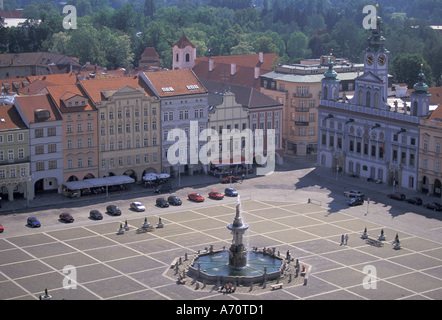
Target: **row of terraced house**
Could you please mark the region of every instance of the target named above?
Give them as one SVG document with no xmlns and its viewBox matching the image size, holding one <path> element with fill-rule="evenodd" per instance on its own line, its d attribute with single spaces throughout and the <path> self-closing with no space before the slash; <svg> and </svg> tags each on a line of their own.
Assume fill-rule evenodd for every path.
<svg viewBox="0 0 442 320">
<path fill-rule="evenodd" d="M 147 172 L 166 173 L 176 177 L 180 174 L 208 173 L 214 167 L 237 165 L 249 167 L 253 164 L 242 157 L 222 163 L 215 161 L 209 164 L 189 158 L 191 154 L 198 154 L 206 146 L 207 138 L 186 146 L 187 159 L 177 164 L 168 162 L 168 153 L 175 143 L 167 138 L 172 129 L 180 129 L 185 136 L 200 136 L 205 128 L 221 134 L 223 130 L 274 130 L 275 134 L 270 143 L 274 144 L 276 164 L 282 164 L 284 154 L 306 155 L 317 154 L 317 164 L 346 173 L 356 173 L 365 178 L 371 177 L 408 189 L 439 196 L 441 191 L 442 169 L 440 161 L 441 127 L 441 110 L 428 100 L 431 96 L 422 81 L 422 76 L 416 76 L 419 83 L 417 94 L 409 90 L 411 98 L 400 98 L 398 89 L 405 90 L 398 84 L 395 98 L 391 97 L 391 77 L 388 73 L 388 53 L 383 46 L 383 37 L 373 33 L 365 56 L 376 56 L 359 65 L 331 56 L 323 56 L 319 61 L 307 60 L 298 65 L 282 65 L 275 54 L 263 54 L 221 57 L 196 57 L 195 46 L 184 36 L 173 46 L 173 70 L 154 72 L 143 71 L 131 76 L 98 79 L 94 71 L 86 78 L 76 73 L 36 75 L 2 81 L 3 91 L 7 87 L 19 94 L 11 105 L 0 106 L 0 193 L 12 201 L 16 192 L 32 199 L 38 191 L 63 192 L 63 183 L 113 175 L 127 175 L 139 182 Z M 267 138 L 262 149 L 267 150 Z M 150 47 L 149 56 L 155 51 Z M 222 150 L 221 141 L 217 149 Z"/>
</svg>

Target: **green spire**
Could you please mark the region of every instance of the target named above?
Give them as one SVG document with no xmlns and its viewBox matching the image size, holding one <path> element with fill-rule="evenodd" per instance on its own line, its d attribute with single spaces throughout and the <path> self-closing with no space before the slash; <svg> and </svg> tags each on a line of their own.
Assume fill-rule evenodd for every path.
<svg viewBox="0 0 442 320">
<path fill-rule="evenodd" d="M 381 17 L 377 16 L 376 27 L 376 29 L 373 29 L 372 32 L 371 36 L 368 37 L 367 42 L 368 42 L 368 46 L 367 50 L 374 52 L 386 52 L 385 43 L 386 40 L 382 33 L 382 29 L 383 23 Z M 377 4 L 376 6 L 377 10 L 379 7 Z"/>
<path fill-rule="evenodd" d="M 421 64 L 421 68 L 420 72 L 418 76 L 418 81 L 413 87 L 417 94 L 418 93 L 428 93 L 428 85 L 425 84 L 424 79 L 425 76 L 423 72 L 423 64 Z"/>
<path fill-rule="evenodd" d="M 330 53 L 329 63 L 328 64 L 329 68 L 324 74 L 324 78 L 325 76 L 326 80 L 336 80 L 337 74 L 334 70 L 334 68 L 333 70 L 334 64 L 332 60 L 332 53 Z"/>
</svg>

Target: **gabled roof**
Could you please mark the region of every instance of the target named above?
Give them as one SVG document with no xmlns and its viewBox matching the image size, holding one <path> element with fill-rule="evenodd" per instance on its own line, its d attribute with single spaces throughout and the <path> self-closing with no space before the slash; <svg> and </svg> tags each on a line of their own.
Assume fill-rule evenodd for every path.
<svg viewBox="0 0 442 320">
<path fill-rule="evenodd" d="M 356 80 L 368 81 L 371 82 L 379 83 L 383 83 L 383 80 L 373 73 L 374 72 L 369 71 L 367 72 L 366 72 L 357 78 Z"/>
<path fill-rule="evenodd" d="M 151 57 L 159 58 L 159 56 L 154 47 L 146 47 L 146 48 L 143 53 L 142 52 L 141 58 L 153 58 Z"/>
<path fill-rule="evenodd" d="M 172 47 L 178 46 L 177 47 L 180 49 L 182 49 L 188 46 L 193 47 L 191 48 L 196 48 L 188 39 L 184 34 Z"/>
<path fill-rule="evenodd" d="M 62 86 L 52 86 L 45 88 L 49 91 L 49 95 L 53 100 L 62 113 L 69 112 L 74 112 L 89 111 L 96 110 L 95 106 L 93 105 L 87 97 L 80 89 L 78 85 L 66 85 Z M 75 96 L 82 96 L 87 100 L 87 104 L 85 106 L 81 106 L 67 107 L 61 100 L 65 101 Z"/>
<path fill-rule="evenodd" d="M 172 70 L 157 72 L 145 72 L 144 76 L 148 79 L 157 95 L 162 98 L 175 96 L 207 93 L 207 92 L 203 85 L 191 69 L 183 69 L 181 70 Z"/>
<path fill-rule="evenodd" d="M 29 123 L 35 123 L 51 121 L 55 121 L 62 120 L 61 114 L 59 112 L 56 106 L 52 101 L 49 95 L 35 95 L 33 96 L 20 96 L 15 98 L 15 100 L 19 105 Z M 37 119 L 35 115 L 35 109 L 43 109 L 49 111 L 49 118 L 41 119 Z"/>
<path fill-rule="evenodd" d="M 48 66 L 54 64 L 65 64 L 70 63 L 75 66 L 80 66 L 76 61 L 69 57 L 65 55 L 47 52 L 27 52 L 25 53 L 10 53 L 0 54 L 0 67 L 21 66 L 33 65 L 44 66 Z"/>
<path fill-rule="evenodd" d="M 6 130 L 21 129 L 25 129 L 27 128 L 25 124 L 21 118 L 14 105 L 4 105 L 0 106 L 0 131 Z"/>
<path fill-rule="evenodd" d="M 282 108 L 284 105 L 262 93 L 254 88 L 244 86 L 229 84 L 208 80 L 201 79 L 201 81 L 210 93 L 214 93 L 231 92 L 235 94 L 235 101 L 239 104 L 250 109 L 255 109 L 273 107 L 277 107 Z"/>
<path fill-rule="evenodd" d="M 211 57 L 212 62 L 209 62 L 209 58 L 202 57 L 196 58 L 193 70 L 200 79 L 204 79 L 252 87 L 259 89 L 260 85 L 260 81 L 259 78 L 255 78 L 255 67 L 259 67 L 259 75 L 261 75 L 272 71 L 271 67 L 275 64 L 277 57 L 276 53 L 269 53 L 267 54 L 262 54 L 262 63 L 259 59 L 260 54 L 244 55 L 220 56 Z M 234 75 L 231 75 L 231 65 L 236 64 L 236 70 Z M 209 68 L 211 63 L 213 63 L 213 68 L 211 72 Z"/>
<path fill-rule="evenodd" d="M 91 99 L 93 103 L 97 103 L 101 101 L 103 97 L 102 92 L 112 90 L 118 90 L 126 86 L 133 88 L 140 88 L 144 89 L 145 95 L 149 97 L 153 96 L 153 93 L 139 77 L 121 77 L 119 78 L 114 78 L 98 79 L 86 80 L 80 81 L 80 85 Z"/>
</svg>

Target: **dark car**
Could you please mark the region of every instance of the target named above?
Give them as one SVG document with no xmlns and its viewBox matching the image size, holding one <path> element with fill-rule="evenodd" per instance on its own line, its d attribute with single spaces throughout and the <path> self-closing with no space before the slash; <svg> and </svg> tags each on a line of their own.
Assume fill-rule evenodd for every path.
<svg viewBox="0 0 442 320">
<path fill-rule="evenodd" d="M 70 223 L 74 222 L 74 219 L 70 213 L 62 213 L 59 215 L 59 219 L 62 221 Z"/>
<path fill-rule="evenodd" d="M 96 210 L 91 210 L 89 216 L 91 219 L 98 220 L 102 220 L 103 218 L 103 217 L 100 211 Z"/>
<path fill-rule="evenodd" d="M 165 198 L 157 198 L 156 201 L 156 205 L 163 208 L 164 207 L 169 207 L 169 203 L 168 202 Z"/>
<path fill-rule="evenodd" d="M 176 196 L 173 195 L 169 196 L 167 200 L 168 200 L 169 204 L 174 205 L 181 205 L 182 203 L 182 201 Z"/>
<path fill-rule="evenodd" d="M 37 218 L 33 217 L 28 217 L 27 220 L 27 225 L 33 228 L 37 228 L 41 226 L 41 224 Z"/>
<path fill-rule="evenodd" d="M 387 195 L 388 198 L 402 201 L 406 198 L 404 194 L 397 192 L 390 194 Z"/>
<path fill-rule="evenodd" d="M 106 211 L 108 214 L 117 216 L 121 215 L 122 212 L 121 211 L 116 205 L 109 205 L 106 207 Z"/>
<path fill-rule="evenodd" d="M 362 205 L 364 202 L 363 198 L 358 197 L 350 199 L 347 203 L 349 206 L 353 206 Z"/>
<path fill-rule="evenodd" d="M 172 190 L 172 185 L 169 183 L 165 183 L 167 184 L 161 184 L 156 188 L 154 192 L 157 193 L 167 192 L 171 192 Z"/>
<path fill-rule="evenodd" d="M 229 196 L 233 197 L 238 196 L 238 192 L 233 188 L 231 187 L 227 187 L 229 188 L 225 188 L 225 196 Z"/>
<path fill-rule="evenodd" d="M 412 204 L 417 205 L 421 205 L 423 202 L 421 198 L 416 197 L 413 197 L 405 199 L 406 202 Z"/>
<path fill-rule="evenodd" d="M 428 203 L 424 205 L 425 208 L 430 209 L 436 211 L 442 211 L 442 205 L 440 203 L 436 202 L 430 202 L 432 203 Z"/>
</svg>

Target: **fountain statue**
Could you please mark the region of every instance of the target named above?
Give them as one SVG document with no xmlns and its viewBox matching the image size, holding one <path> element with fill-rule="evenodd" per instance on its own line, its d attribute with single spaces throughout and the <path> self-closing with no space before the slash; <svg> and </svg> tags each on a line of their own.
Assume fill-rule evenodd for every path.
<svg viewBox="0 0 442 320">
<path fill-rule="evenodd" d="M 233 237 L 232 244 L 229 250 L 229 263 L 232 267 L 237 268 L 241 268 L 247 266 L 247 250 L 243 243 L 243 235 L 248 228 L 250 228 L 248 224 L 243 223 L 241 216 L 241 206 L 240 197 L 238 194 L 238 199 L 236 207 L 236 214 L 233 223 L 227 225 L 227 228 L 232 231 Z"/>
</svg>

